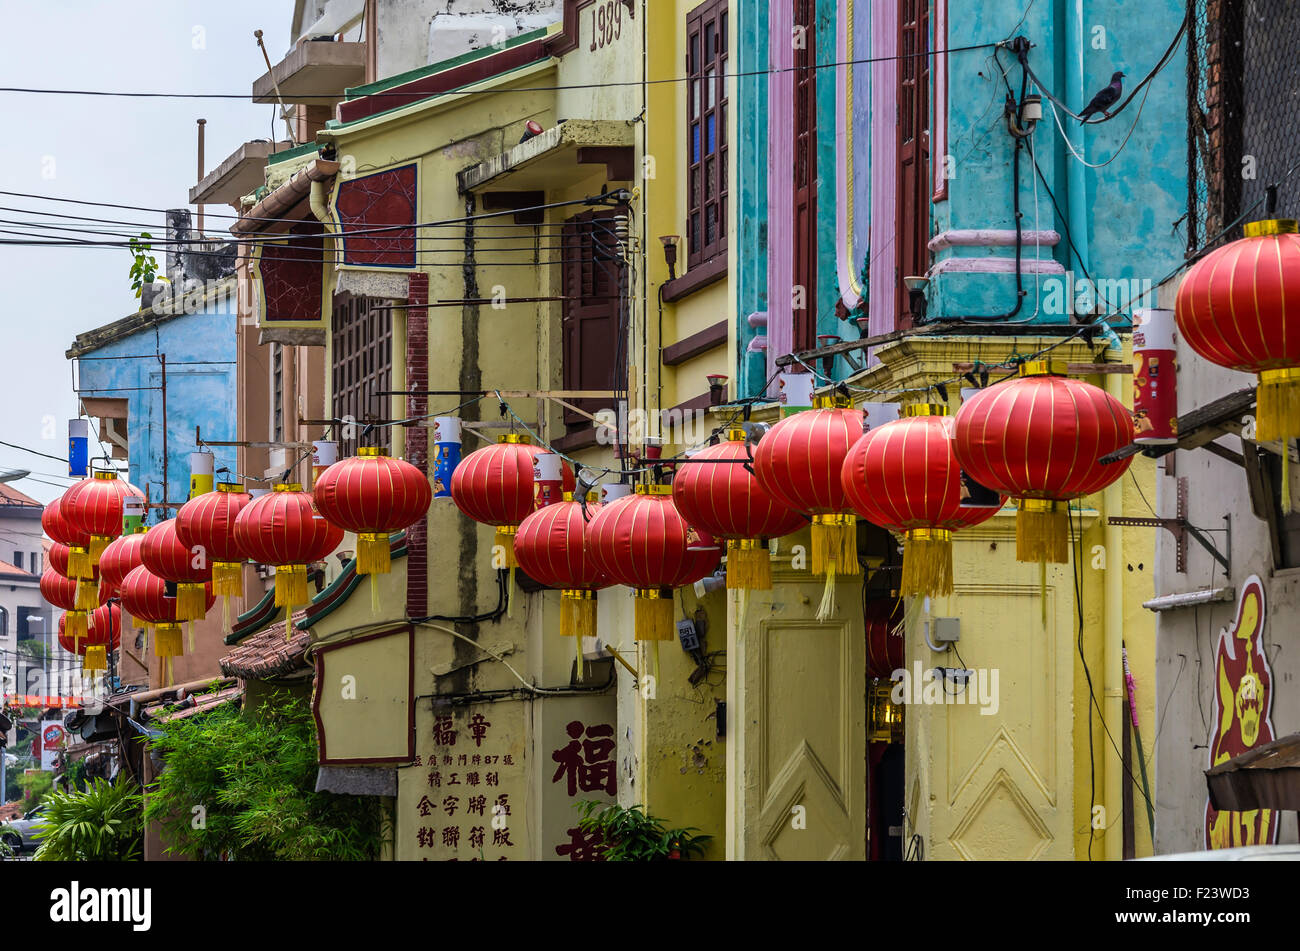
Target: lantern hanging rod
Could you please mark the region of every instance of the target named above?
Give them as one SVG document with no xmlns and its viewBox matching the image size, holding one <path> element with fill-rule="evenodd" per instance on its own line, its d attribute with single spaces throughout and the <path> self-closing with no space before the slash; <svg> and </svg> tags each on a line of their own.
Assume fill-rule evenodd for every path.
<svg viewBox="0 0 1300 951">
<path fill-rule="evenodd" d="M 207 446 L 214 447 L 238 447 L 259 449 L 272 448 L 285 448 L 302 450 L 313 449 L 313 444 L 309 442 L 243 441 L 226 441 L 204 440 L 201 435 L 201 426 L 195 425 L 195 445 L 201 447 Z M 304 420 L 299 422 L 304 425 Z"/>
<path fill-rule="evenodd" d="M 1133 374 L 1132 364 L 1126 363 L 1067 363 L 1067 372 L 1072 375 L 1119 374 Z M 968 362 L 964 363 L 953 363 L 954 372 L 961 373 L 971 372 L 978 367 L 985 367 L 989 365 Z"/>
</svg>

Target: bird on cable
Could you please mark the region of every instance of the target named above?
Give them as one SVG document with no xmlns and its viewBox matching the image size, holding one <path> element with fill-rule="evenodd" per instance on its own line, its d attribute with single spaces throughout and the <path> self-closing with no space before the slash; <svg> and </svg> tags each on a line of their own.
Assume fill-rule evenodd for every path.
<svg viewBox="0 0 1300 951">
<path fill-rule="evenodd" d="M 1122 79 L 1126 74 L 1116 70 L 1112 75 L 1110 84 L 1097 93 L 1078 116 L 1080 122 L 1084 122 L 1093 115 L 1100 111 L 1106 118 L 1110 118 L 1109 108 L 1117 102 L 1122 94 Z"/>
</svg>

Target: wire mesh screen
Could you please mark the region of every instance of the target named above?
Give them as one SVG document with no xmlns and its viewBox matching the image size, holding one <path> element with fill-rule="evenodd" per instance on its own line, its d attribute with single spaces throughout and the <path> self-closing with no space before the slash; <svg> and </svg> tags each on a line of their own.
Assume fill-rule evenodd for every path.
<svg viewBox="0 0 1300 951">
<path fill-rule="evenodd" d="M 1243 214 L 1249 221 L 1264 216 L 1267 185 L 1280 184 L 1275 216 L 1300 218 L 1300 175 L 1293 175 L 1300 149 L 1300 5 L 1292 0 L 1188 0 L 1191 16 L 1188 57 L 1189 164 L 1188 250 L 1241 237 L 1240 224 L 1214 240 L 1226 226 Z"/>
</svg>

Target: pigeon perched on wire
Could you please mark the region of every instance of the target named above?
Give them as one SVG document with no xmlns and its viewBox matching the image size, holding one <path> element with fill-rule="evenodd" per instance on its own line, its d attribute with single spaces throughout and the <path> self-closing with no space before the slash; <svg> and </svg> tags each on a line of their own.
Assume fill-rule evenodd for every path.
<svg viewBox="0 0 1300 951">
<path fill-rule="evenodd" d="M 1112 75 L 1110 84 L 1097 93 L 1078 116 L 1080 122 L 1085 122 L 1096 113 L 1101 112 L 1106 118 L 1110 118 L 1109 108 L 1119 100 L 1122 94 L 1122 79 L 1126 74 L 1117 70 Z"/>
</svg>

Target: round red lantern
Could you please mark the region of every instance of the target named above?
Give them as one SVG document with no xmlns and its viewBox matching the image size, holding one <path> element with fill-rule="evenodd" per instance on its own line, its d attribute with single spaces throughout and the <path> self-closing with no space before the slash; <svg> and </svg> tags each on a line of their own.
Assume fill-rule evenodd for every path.
<svg viewBox="0 0 1300 951">
<path fill-rule="evenodd" d="M 545 451 L 529 444 L 527 435 L 510 433 L 500 436 L 497 444 L 482 448 L 467 455 L 453 472 L 451 484 L 452 499 L 460 510 L 473 520 L 497 527 L 494 545 L 502 547 L 506 566 L 516 566 L 513 541 L 517 526 L 536 509 L 534 474 L 534 458 Z M 562 477 L 563 490 L 571 492 L 576 484 L 571 467 L 565 462 Z"/>
<path fill-rule="evenodd" d="M 236 546 L 248 557 L 259 563 L 276 567 L 274 604 L 286 608 L 286 617 L 290 617 L 294 606 L 309 603 L 306 566 L 325 557 L 341 542 L 343 533 L 317 514 L 310 494 L 303 492 L 300 484 L 275 484 L 271 493 L 253 499 L 236 516 L 234 531 Z"/>
<path fill-rule="evenodd" d="M 827 620 L 835 610 L 834 587 L 836 574 L 858 574 L 860 570 L 857 554 L 856 520 L 844 492 L 841 475 L 844 459 L 865 431 L 865 414 L 852 408 L 847 397 L 814 397 L 813 409 L 799 412 L 776 423 L 760 440 L 754 454 L 754 473 L 761 487 L 789 508 L 811 515 L 811 566 L 813 573 L 826 575 L 823 597 L 816 616 L 818 620 Z"/>
<path fill-rule="evenodd" d="M 154 575 L 177 584 L 176 605 L 176 621 L 203 620 L 207 609 L 207 585 L 211 578 L 211 569 L 206 552 L 199 548 L 186 546 L 177 536 L 175 518 L 160 522 L 145 533 L 140 549 L 141 563 Z"/>
<path fill-rule="evenodd" d="M 122 621 L 120 608 L 117 604 L 109 603 L 98 608 L 91 614 L 84 656 L 83 671 L 99 671 L 108 669 L 107 654 L 120 646 L 121 625 Z"/>
<path fill-rule="evenodd" d="M 429 481 L 419 469 L 404 460 L 388 458 L 386 450 L 376 447 L 361 447 L 356 456 L 334 464 L 325 470 L 314 486 L 313 495 L 318 511 L 329 522 L 357 535 L 357 574 L 382 574 L 390 571 L 390 534 L 407 528 L 425 515 L 432 500 L 432 491 Z"/>
<path fill-rule="evenodd" d="M 46 549 L 46 565 L 65 577 L 71 577 L 69 562 L 71 549 L 63 543 L 55 542 Z"/>
<path fill-rule="evenodd" d="M 40 593 L 43 599 L 50 604 L 66 611 L 76 610 L 76 581 L 60 574 L 52 568 L 45 570 L 40 579 L 39 586 Z"/>
<path fill-rule="evenodd" d="M 583 671 L 582 638 L 597 636 L 596 619 L 597 591 L 614 583 L 600 567 L 591 551 L 589 534 L 591 521 L 601 510 L 600 503 L 575 501 L 571 493 L 564 493 L 563 501 L 542 507 L 522 521 L 515 537 L 515 549 L 519 565 L 531 578 L 540 583 L 561 590 L 561 636 L 574 637 L 579 678 Z"/>
<path fill-rule="evenodd" d="M 636 640 L 671 640 L 674 635 L 673 589 L 700 569 L 699 559 L 688 554 L 688 534 L 691 528 L 673 504 L 671 486 L 644 485 L 636 487 L 635 494 L 604 505 L 588 526 L 590 549 L 598 564 L 615 582 L 635 589 L 634 635 Z"/>
<path fill-rule="evenodd" d="M 1256 419 L 1256 438 L 1262 442 L 1300 438 L 1300 240 L 1295 219 L 1253 221 L 1243 226 L 1245 237 L 1216 249 L 1194 264 L 1182 279 L 1175 303 L 1175 318 L 1181 336 L 1196 353 L 1216 365 L 1258 375 Z"/>
<path fill-rule="evenodd" d="M 128 614 L 152 627 L 154 635 L 154 656 L 166 659 L 184 654 L 180 625 L 177 621 L 176 608 L 176 598 L 167 596 L 167 582 L 142 565 L 127 573 L 120 586 L 121 607 Z M 216 600 L 207 586 L 205 612 Z"/>
<path fill-rule="evenodd" d="M 143 564 L 141 551 L 146 531 L 142 530 L 117 538 L 107 546 L 101 556 L 99 566 L 101 597 L 106 594 L 110 597 L 118 594 L 121 583 L 130 571 Z"/>
<path fill-rule="evenodd" d="M 244 554 L 236 540 L 234 526 L 239 513 L 253 500 L 240 483 L 221 482 L 214 491 L 201 494 L 186 502 L 180 509 L 175 520 L 176 537 L 187 549 L 204 551 L 210 566 L 214 593 L 226 599 L 227 610 L 229 596 L 243 596 L 242 577 Z"/>
<path fill-rule="evenodd" d="M 90 536 L 89 551 L 91 566 L 97 565 L 100 556 L 110 541 L 122 534 L 125 499 L 130 496 L 143 498 L 143 494 L 114 471 L 97 471 L 91 477 L 83 479 L 69 488 L 63 495 L 62 514 L 72 525 Z"/>
<path fill-rule="evenodd" d="M 772 584 L 768 539 L 793 533 L 806 524 L 807 518 L 778 500 L 763 488 L 745 464 L 751 457 L 744 429 L 735 429 L 727 432 L 727 441 L 703 449 L 678 464 L 672 487 L 674 504 L 690 525 L 727 542 L 727 588 L 769 590 Z"/>
<path fill-rule="evenodd" d="M 904 537 L 904 554 L 900 590 L 903 595 L 948 595 L 953 591 L 952 531 L 989 519 L 997 511 L 997 507 L 963 508 L 961 470 L 952 449 L 953 421 L 945 404 L 917 404 L 904 407 L 901 418 L 870 430 L 852 449 L 841 468 L 845 494 L 859 516 Z"/>
<path fill-rule="evenodd" d="M 1032 362 L 1021 365 L 1020 377 L 984 389 L 965 402 L 955 417 L 953 449 L 960 466 L 978 483 L 1019 500 L 1017 519 L 1017 559 L 1023 561 L 1067 563 L 1069 550 L 1068 501 L 1102 490 L 1123 476 L 1132 458 L 1104 465 L 1098 459 L 1130 444 L 1135 436 L 1131 416 L 1121 403 L 1096 386 L 1066 376 L 1064 363 Z"/>
<path fill-rule="evenodd" d="M 73 525 L 65 516 L 63 510 L 63 501 L 69 490 L 43 507 L 41 519 L 42 527 L 46 535 L 54 541 L 68 546 L 69 551 L 66 575 L 71 578 L 90 578 L 92 569 L 89 558 L 90 534 Z"/>
<path fill-rule="evenodd" d="M 75 638 L 67 627 L 68 615 L 64 613 L 59 617 L 57 639 L 60 647 L 69 653 L 78 656 L 83 656 L 86 650 L 84 634 Z"/>
</svg>

